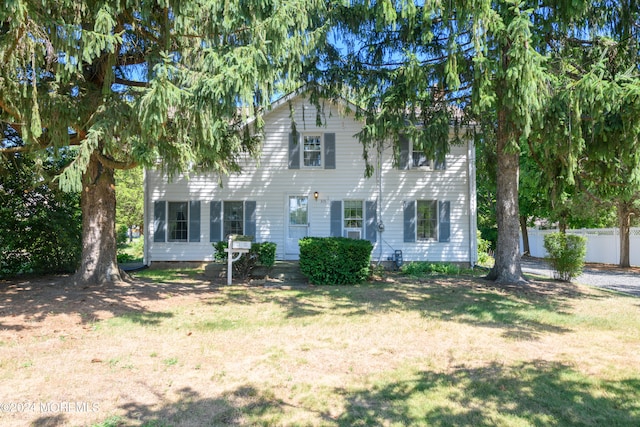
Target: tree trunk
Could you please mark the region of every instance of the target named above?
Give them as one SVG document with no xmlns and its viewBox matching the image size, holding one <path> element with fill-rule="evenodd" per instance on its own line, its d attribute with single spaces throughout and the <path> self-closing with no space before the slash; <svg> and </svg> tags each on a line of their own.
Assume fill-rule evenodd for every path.
<svg viewBox="0 0 640 427">
<path fill-rule="evenodd" d="M 520 229 L 522 237 L 523 243 L 523 255 L 530 255 L 530 248 L 528 236 L 527 224 L 527 220 L 526 216 L 521 215 L 519 216 L 520 220 Z"/>
<path fill-rule="evenodd" d="M 496 209 L 498 233 L 494 267 L 488 274 L 487 279 L 506 284 L 519 284 L 526 283 L 521 270 L 519 247 L 519 218 L 518 195 L 519 165 L 519 151 L 508 149 L 509 138 L 514 136 L 509 132 L 505 111 L 499 109 L 498 113 L 497 144 L 497 180 Z"/>
<path fill-rule="evenodd" d="M 626 268 L 630 267 L 630 238 L 631 216 L 632 209 L 629 202 L 619 201 L 617 208 L 619 228 L 620 250 L 620 255 L 619 266 Z"/>
<path fill-rule="evenodd" d="M 89 283 L 96 284 L 115 283 L 121 281 L 123 276 L 117 264 L 117 252 L 115 228 L 115 221 L 116 205 L 114 171 L 102 165 L 94 153 L 82 178 L 83 188 L 81 196 L 82 224 L 82 254 L 80 266 L 75 276 L 76 284 Z"/>
</svg>

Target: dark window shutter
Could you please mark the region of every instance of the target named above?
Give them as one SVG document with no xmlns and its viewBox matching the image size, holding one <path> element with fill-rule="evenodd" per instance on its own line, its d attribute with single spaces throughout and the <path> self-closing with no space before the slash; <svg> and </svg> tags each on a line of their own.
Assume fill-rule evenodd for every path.
<svg viewBox="0 0 640 427">
<path fill-rule="evenodd" d="M 244 205 L 244 235 L 253 236 L 253 241 L 255 241 L 256 227 L 256 201 L 246 201 Z"/>
<path fill-rule="evenodd" d="M 342 237 L 342 201 L 332 201 L 330 209 L 330 237 Z"/>
<path fill-rule="evenodd" d="M 439 242 L 450 242 L 450 201 L 439 201 L 439 213 L 438 217 L 439 225 L 439 234 L 438 238 Z"/>
<path fill-rule="evenodd" d="M 222 201 L 212 201 L 210 204 L 210 242 L 217 242 L 222 240 L 222 230 L 221 232 L 222 224 L 222 220 L 221 216 L 222 210 Z"/>
<path fill-rule="evenodd" d="M 366 213 L 365 238 L 374 244 L 376 242 L 377 234 L 377 201 L 366 201 Z"/>
<path fill-rule="evenodd" d="M 189 210 L 190 219 L 189 220 L 189 242 L 200 242 L 200 229 L 201 209 L 201 205 L 200 201 L 190 201 Z"/>
<path fill-rule="evenodd" d="M 335 150 L 336 146 L 335 133 L 325 133 L 324 136 L 324 151 L 325 155 L 324 166 L 325 169 L 336 169 L 336 154 Z"/>
<path fill-rule="evenodd" d="M 404 242 L 415 242 L 416 240 L 416 201 L 406 201 L 404 208 Z"/>
<path fill-rule="evenodd" d="M 166 201 L 155 201 L 154 204 L 154 242 L 166 242 Z"/>
<path fill-rule="evenodd" d="M 288 169 L 300 169 L 300 145 L 298 142 L 297 133 L 289 133 L 289 154 Z"/>
<path fill-rule="evenodd" d="M 437 170 L 445 170 L 446 168 L 446 159 L 444 158 L 440 161 L 436 159 L 434 163 L 434 169 Z"/>
<path fill-rule="evenodd" d="M 409 139 L 405 136 L 400 136 L 399 144 L 400 148 L 400 156 L 398 166 L 399 170 L 409 170 L 411 167 L 411 157 Z"/>
</svg>

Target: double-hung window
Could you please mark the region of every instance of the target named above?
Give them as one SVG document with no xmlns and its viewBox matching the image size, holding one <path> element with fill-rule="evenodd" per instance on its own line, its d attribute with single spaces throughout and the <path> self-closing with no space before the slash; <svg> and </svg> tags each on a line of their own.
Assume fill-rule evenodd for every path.
<svg viewBox="0 0 640 427">
<path fill-rule="evenodd" d="M 223 235 L 226 236 L 233 234 L 242 235 L 244 230 L 244 203 L 241 201 L 224 201 L 223 226 Z"/>
<path fill-rule="evenodd" d="M 170 242 L 188 242 L 188 229 L 189 211 L 187 202 L 168 202 L 168 225 L 169 235 L 167 240 Z"/>
<path fill-rule="evenodd" d="M 438 218 L 437 201 L 433 200 L 418 200 L 417 203 L 416 228 L 417 234 L 417 240 L 421 241 L 428 240 L 436 240 L 438 232 Z"/>
<path fill-rule="evenodd" d="M 217 200 L 210 202 L 209 206 L 210 214 L 209 224 L 210 230 L 210 242 L 226 241 L 229 235 L 246 235 L 255 237 L 256 233 L 256 201 L 221 201 Z"/>
<path fill-rule="evenodd" d="M 343 203 L 343 217 L 344 225 L 343 223 L 345 237 L 360 239 L 362 235 L 364 219 L 363 202 L 359 200 L 356 201 L 352 200 L 345 200 Z"/>
<path fill-rule="evenodd" d="M 425 150 L 405 136 L 400 137 L 399 151 L 398 168 L 402 170 L 409 170 L 413 169 L 424 170 L 446 170 L 446 163 L 444 158 L 442 161 L 435 160 L 433 156 L 428 156 Z"/>
<path fill-rule="evenodd" d="M 310 132 L 301 134 L 293 132 L 289 134 L 288 155 L 288 169 L 336 169 L 336 134 L 329 132 Z"/>
<path fill-rule="evenodd" d="M 404 242 L 430 242 L 434 241 L 442 243 L 450 242 L 451 234 L 451 205 L 450 201 L 438 200 L 409 200 L 403 202 L 404 220 Z"/>
<path fill-rule="evenodd" d="M 153 242 L 200 242 L 200 224 L 201 206 L 200 201 L 187 201 L 169 202 L 161 200 L 154 202 L 154 218 L 153 227 L 154 231 L 153 238 Z"/>
<path fill-rule="evenodd" d="M 322 143 L 322 135 L 308 135 L 304 134 L 302 140 L 303 138 L 303 167 L 308 168 L 320 168 L 323 166 L 322 159 L 323 146 Z"/>
<path fill-rule="evenodd" d="M 422 150 L 418 150 L 414 149 L 412 152 L 412 168 L 431 168 L 432 164 L 431 159 L 427 157 L 426 153 Z"/>
</svg>

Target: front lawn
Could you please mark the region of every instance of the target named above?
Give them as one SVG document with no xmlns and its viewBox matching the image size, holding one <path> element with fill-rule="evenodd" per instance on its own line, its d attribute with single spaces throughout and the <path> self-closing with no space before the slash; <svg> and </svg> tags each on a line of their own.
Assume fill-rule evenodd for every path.
<svg viewBox="0 0 640 427">
<path fill-rule="evenodd" d="M 360 425 L 489 426 L 640 425 L 640 299 L 565 283 L 536 281 L 523 288 L 498 288 L 478 278 L 410 278 L 392 274 L 377 282 L 354 287 L 302 287 L 291 290 L 244 285 L 226 286 L 213 285 L 197 271 L 159 272 L 148 270 L 136 274 L 134 283 L 110 287 L 73 288 L 62 277 L 0 283 L 0 425 L 187 426 L 216 425 L 304 425 L 345 426 Z"/>
</svg>

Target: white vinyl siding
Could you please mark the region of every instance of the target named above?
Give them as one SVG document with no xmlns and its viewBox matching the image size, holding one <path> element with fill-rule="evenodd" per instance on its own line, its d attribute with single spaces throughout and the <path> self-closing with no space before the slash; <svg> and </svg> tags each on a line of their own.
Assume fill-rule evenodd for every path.
<svg viewBox="0 0 640 427">
<path fill-rule="evenodd" d="M 265 115 L 264 139 L 259 163 L 249 158 L 242 161 L 242 173 L 221 177 L 221 186 L 216 175 L 192 173 L 188 176 L 179 176 L 171 183 L 158 170 L 147 170 L 146 180 L 148 205 L 146 216 L 148 253 L 149 261 L 181 260 L 186 261 L 209 261 L 213 259 L 212 238 L 223 238 L 222 223 L 224 201 L 245 201 L 245 216 L 247 216 L 247 201 L 253 201 L 253 230 L 243 229 L 244 234 L 254 235 L 257 242 L 270 241 L 277 243 L 276 259 L 285 259 L 285 241 L 288 230 L 288 196 L 308 196 L 308 232 L 310 236 L 329 236 L 333 234 L 333 207 L 337 206 L 337 235 L 344 236 L 343 201 L 361 200 L 364 219 L 362 237 L 375 242 L 372 258 L 384 260 L 396 250 L 402 250 L 405 260 L 418 260 L 464 262 L 470 260 L 470 236 L 476 229 L 470 230 L 472 212 L 469 203 L 469 173 L 474 169 L 467 164 L 467 145 L 452 146 L 447 158 L 447 169 L 424 173 L 413 170 L 400 170 L 395 166 L 392 150 L 386 148 L 381 159 L 382 179 L 365 178 L 361 144 L 355 136 L 361 129 L 360 123 L 344 113 L 344 106 L 325 102 L 321 107 L 322 126 L 316 125 L 316 107 L 299 96 L 291 100 L 292 109 L 286 101 Z M 206 237 L 197 242 L 155 242 L 154 201 L 201 200 L 201 217 L 199 234 Z M 419 200 L 450 201 L 450 237 L 447 243 L 436 240 L 404 242 L 404 205 Z M 302 170 L 301 135 L 323 135 L 323 168 Z M 291 155 L 294 147 L 299 147 L 297 169 Z M 291 129 L 292 118 L 296 123 L 298 139 L 296 144 Z M 377 232 L 377 222 L 385 223 L 382 235 Z M 157 227 L 163 227 L 162 218 L 158 218 Z M 314 191 L 319 193 L 318 200 L 313 198 Z M 371 152 L 372 160 L 376 160 L 375 152 Z"/>
</svg>

